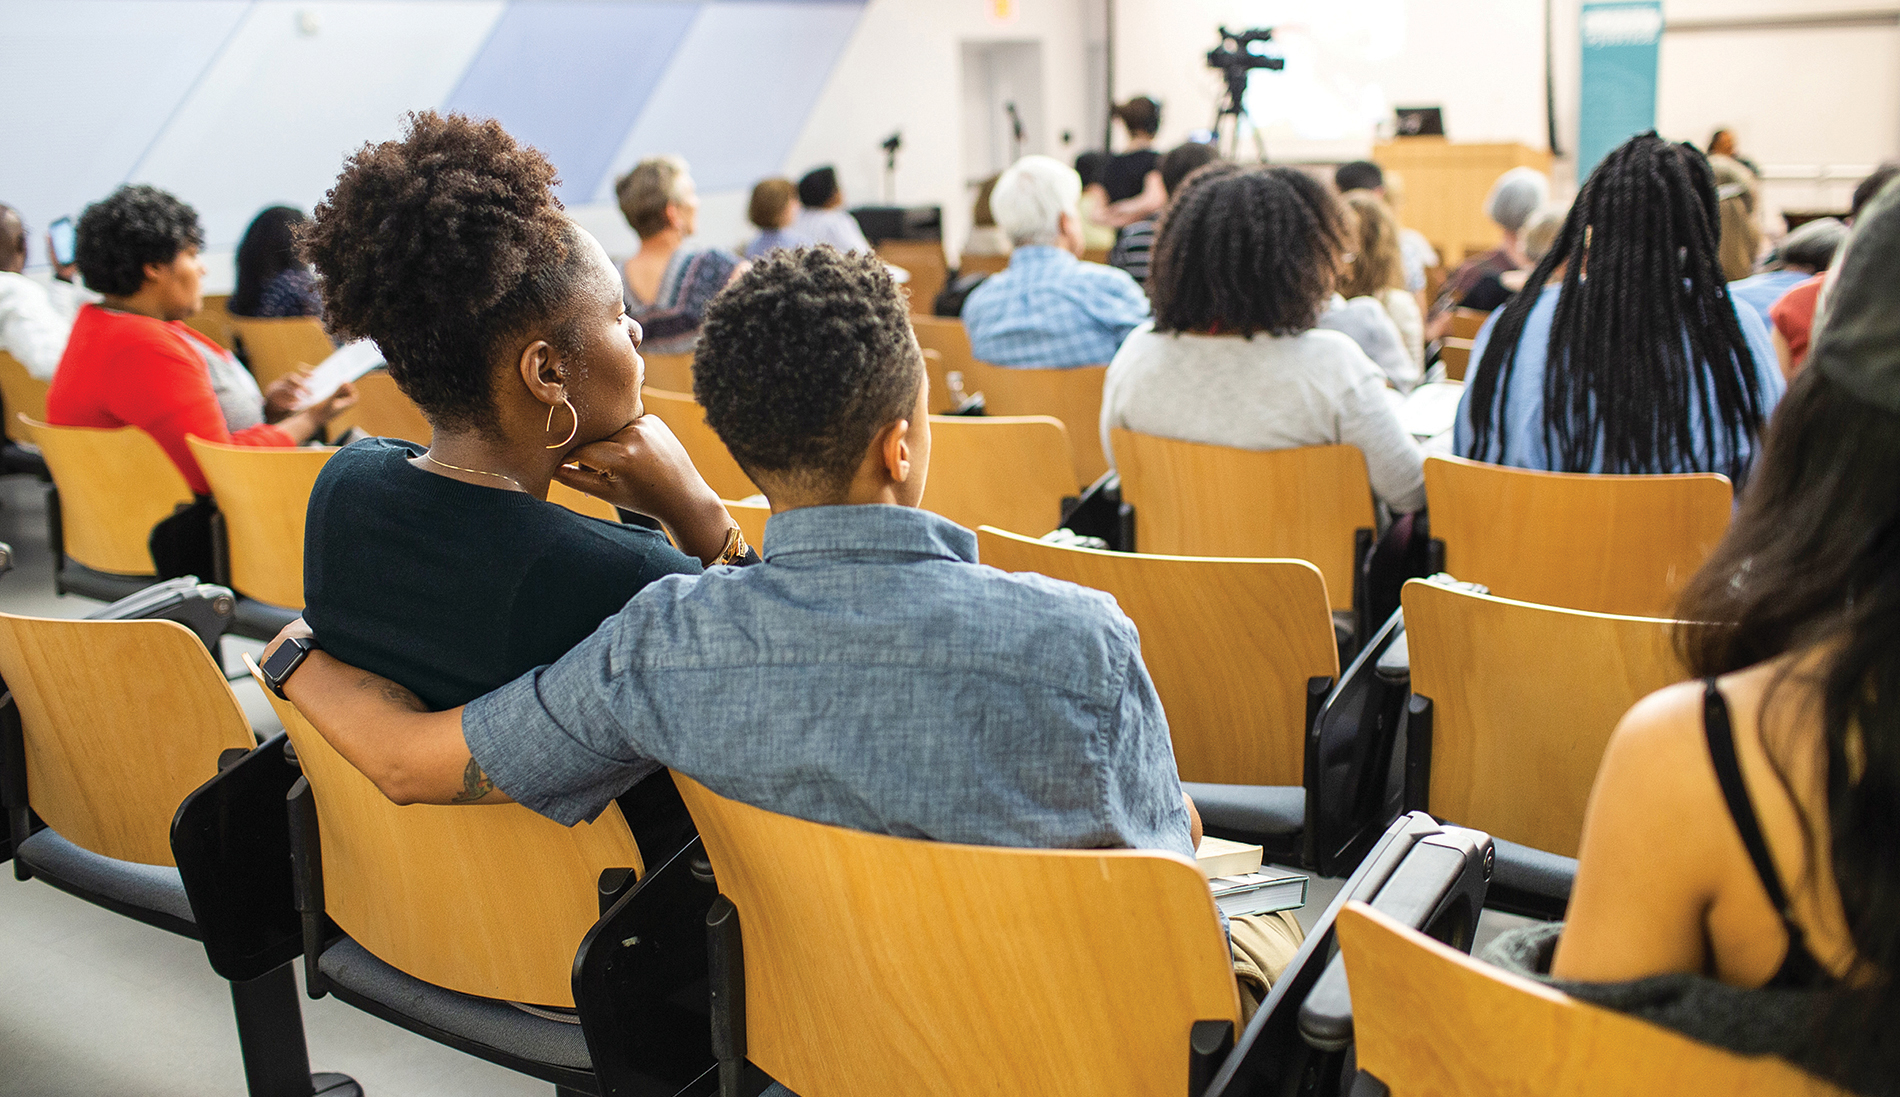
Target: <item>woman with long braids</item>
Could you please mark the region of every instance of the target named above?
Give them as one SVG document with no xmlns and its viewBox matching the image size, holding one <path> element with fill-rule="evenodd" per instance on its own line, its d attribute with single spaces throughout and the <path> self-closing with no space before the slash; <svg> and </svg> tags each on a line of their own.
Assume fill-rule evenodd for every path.
<svg viewBox="0 0 1900 1097">
<path fill-rule="evenodd" d="M 1454 450 L 1469 458 L 1530 469 L 1585 473 L 1720 472 L 1740 483 L 1747 473 L 1757 436 L 1785 389 L 1772 343 L 1758 316 L 1729 296 L 1718 253 L 1718 204 L 1710 168 L 1700 152 L 1647 134 L 1634 137 L 1606 157 L 1582 187 L 1557 241 L 1525 283 L 1541 290 L 1520 293 L 1488 320 L 1473 345 L 1474 370 L 1459 410 Z"/>
<path fill-rule="evenodd" d="M 1697 681 L 1670 687 L 1638 703 L 1617 727 L 1597 776 L 1584 827 L 1576 885 L 1550 970 L 1570 991 L 1629 1008 L 1740 1052 L 1781 1054 L 1860 1093 L 1900 1094 L 1900 733 L 1900 411 L 1900 182 L 1873 201 L 1849 244 L 1809 368 L 1797 377 L 1773 423 L 1731 529 L 1682 596 L 1678 648 Z"/>
</svg>

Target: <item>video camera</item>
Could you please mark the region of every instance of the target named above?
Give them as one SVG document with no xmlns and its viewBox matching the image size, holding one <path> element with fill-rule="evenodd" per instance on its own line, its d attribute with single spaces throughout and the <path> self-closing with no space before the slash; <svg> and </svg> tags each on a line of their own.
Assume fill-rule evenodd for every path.
<svg viewBox="0 0 1900 1097">
<path fill-rule="evenodd" d="M 1218 29 L 1223 41 L 1206 55 L 1209 67 L 1224 70 L 1231 82 L 1237 74 L 1243 82 L 1249 69 L 1284 70 L 1285 58 L 1257 53 L 1251 47 L 1256 43 L 1270 42 L 1273 37 L 1273 28 L 1256 29 L 1239 32 L 1230 31 L 1223 25 Z"/>
</svg>

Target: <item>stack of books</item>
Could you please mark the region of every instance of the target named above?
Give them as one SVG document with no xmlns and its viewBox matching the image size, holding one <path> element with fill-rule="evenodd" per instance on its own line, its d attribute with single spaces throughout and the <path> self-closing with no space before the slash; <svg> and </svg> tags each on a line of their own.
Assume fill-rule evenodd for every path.
<svg viewBox="0 0 1900 1097">
<path fill-rule="evenodd" d="M 1305 875 L 1263 868 L 1263 847 L 1212 837 L 1204 837 L 1196 852 L 1196 862 L 1208 878 L 1218 906 L 1226 917 L 1269 913 L 1300 908 L 1305 905 L 1308 881 Z"/>
</svg>

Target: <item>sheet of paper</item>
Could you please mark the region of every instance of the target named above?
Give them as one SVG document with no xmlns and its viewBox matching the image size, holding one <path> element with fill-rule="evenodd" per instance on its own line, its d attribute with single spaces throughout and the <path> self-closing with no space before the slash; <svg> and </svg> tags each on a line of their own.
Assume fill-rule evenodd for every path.
<svg viewBox="0 0 1900 1097">
<path fill-rule="evenodd" d="M 311 406 L 333 395 L 343 384 L 350 383 L 386 363 L 375 342 L 366 339 L 343 345 L 314 369 L 306 380 L 304 398 L 298 406 L 298 410 Z"/>
<path fill-rule="evenodd" d="M 1421 385 L 1402 401 L 1397 410 L 1401 425 L 1416 438 L 1430 438 L 1451 430 L 1455 423 L 1458 407 L 1465 387 L 1462 382 L 1447 381 Z"/>
</svg>

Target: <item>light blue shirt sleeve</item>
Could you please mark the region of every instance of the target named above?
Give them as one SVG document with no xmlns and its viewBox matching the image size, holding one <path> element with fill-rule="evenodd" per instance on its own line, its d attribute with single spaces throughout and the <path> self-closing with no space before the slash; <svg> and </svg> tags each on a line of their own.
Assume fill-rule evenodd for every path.
<svg viewBox="0 0 1900 1097">
<path fill-rule="evenodd" d="M 1124 271 L 1109 267 L 1117 277 L 1107 280 L 1107 291 L 1096 302 L 1097 314 L 1104 325 L 1113 329 L 1117 349 L 1133 330 L 1152 318 L 1150 302 L 1142 288 Z"/>
<path fill-rule="evenodd" d="M 1165 715 L 1136 643 L 1132 643 L 1124 669 L 1119 705 L 1106 740 L 1105 801 L 1108 826 L 1128 848 L 1167 850 L 1192 858 L 1194 854 L 1190 828 Z"/>
</svg>

